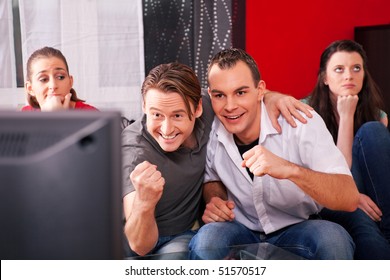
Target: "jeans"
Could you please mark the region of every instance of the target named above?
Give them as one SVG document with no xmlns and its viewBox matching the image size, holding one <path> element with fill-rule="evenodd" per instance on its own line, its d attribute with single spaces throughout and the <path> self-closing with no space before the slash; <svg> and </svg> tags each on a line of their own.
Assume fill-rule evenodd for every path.
<svg viewBox="0 0 390 280">
<path fill-rule="evenodd" d="M 360 193 L 366 194 L 376 203 L 383 213 L 382 221 L 378 223 L 374 221 L 360 209 L 354 212 L 332 211 L 327 209 L 323 209 L 320 214 L 322 218 L 335 222 L 343 226 L 347 230 L 354 240 L 356 247 L 354 259 L 390 259 L 390 157 L 390 134 L 386 127 L 379 122 L 366 122 L 358 131 L 355 136 L 353 146 L 353 161 L 351 171 Z"/>
<path fill-rule="evenodd" d="M 227 247 L 237 245 L 263 242 L 267 242 L 291 252 L 306 259 L 352 259 L 353 257 L 355 246 L 349 234 L 338 224 L 322 220 L 308 220 L 306 221 L 292 225 L 267 235 L 259 232 L 253 231 L 236 221 L 230 222 L 216 222 L 207 224 L 201 227 L 198 232 L 191 240 L 189 246 L 191 259 L 220 259 L 224 257 L 228 251 Z"/>
<path fill-rule="evenodd" d="M 390 260 L 390 244 L 386 239 L 375 221 L 374 221 L 360 209 L 353 212 L 333 211 L 328 209 L 324 209 L 320 212 L 321 218 L 332 221 L 341 225 L 348 231 L 355 243 L 356 248 L 355 251 L 354 258 L 360 260 L 372 260 L 377 259 Z"/>
<path fill-rule="evenodd" d="M 378 224 L 386 239 L 390 242 L 390 133 L 386 127 L 380 122 L 366 122 L 356 133 L 353 145 L 353 159 L 351 171 L 360 193 L 366 194 L 376 203 L 383 213 L 381 220 Z"/>
<path fill-rule="evenodd" d="M 156 245 L 152 251 L 148 253 L 148 255 L 153 254 L 161 254 L 161 257 L 158 259 L 188 259 L 188 245 L 193 236 L 195 235 L 196 231 L 188 230 L 184 232 L 176 235 L 164 236 L 160 236 L 158 240 Z M 125 240 L 125 253 L 126 257 L 132 257 L 139 256 L 134 252 L 133 252 L 129 246 L 126 237 Z"/>
</svg>

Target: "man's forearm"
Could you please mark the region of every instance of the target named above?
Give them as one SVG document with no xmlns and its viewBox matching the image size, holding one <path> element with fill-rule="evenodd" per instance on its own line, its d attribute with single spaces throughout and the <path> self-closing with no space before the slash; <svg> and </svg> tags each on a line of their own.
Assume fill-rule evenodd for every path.
<svg viewBox="0 0 390 280">
<path fill-rule="evenodd" d="M 333 210 L 347 211 L 351 212 L 357 209 L 359 199 L 359 193 L 352 177 L 344 174 L 329 174 L 315 171 L 298 166 L 296 166 L 297 168 L 293 174 L 289 179 L 293 182 L 316 201 L 323 206 Z"/>
<path fill-rule="evenodd" d="M 159 233 L 158 232 L 158 228 L 155 220 L 154 211 L 148 210 L 143 210 L 142 207 L 138 208 L 135 206 L 130 216 L 127 220 L 125 226 L 125 234 L 129 242 L 130 247 L 133 251 L 142 256 L 150 252 L 154 247 L 158 240 Z"/>
<path fill-rule="evenodd" d="M 212 197 L 218 197 L 222 199 L 223 200 L 227 200 L 227 193 L 226 188 L 224 185 L 221 181 L 212 181 L 210 182 L 204 183 L 203 188 L 203 197 L 206 204 L 210 201 Z"/>
</svg>

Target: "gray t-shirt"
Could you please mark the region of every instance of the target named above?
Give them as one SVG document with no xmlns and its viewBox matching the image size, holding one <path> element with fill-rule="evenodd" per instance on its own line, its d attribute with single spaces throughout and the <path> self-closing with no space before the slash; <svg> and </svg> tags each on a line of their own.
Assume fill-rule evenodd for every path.
<svg viewBox="0 0 390 280">
<path fill-rule="evenodd" d="M 214 115 L 210 103 L 209 97 L 204 95 L 203 98 L 203 113 L 201 117 L 196 119 L 194 130 L 199 146 L 194 149 L 181 147 L 177 150 L 173 152 L 165 152 L 147 131 L 146 126 L 146 117 L 145 115 L 126 128 L 122 133 L 123 175 L 123 196 L 135 190 L 129 177 L 130 174 L 139 163 L 146 161 L 156 165 L 165 180 L 165 184 L 162 196 L 156 207 L 155 214 L 160 236 L 175 235 L 183 232 L 191 228 L 195 221 L 199 213 L 199 206 L 202 196 L 202 188 L 206 159 L 207 145 Z"/>
</svg>

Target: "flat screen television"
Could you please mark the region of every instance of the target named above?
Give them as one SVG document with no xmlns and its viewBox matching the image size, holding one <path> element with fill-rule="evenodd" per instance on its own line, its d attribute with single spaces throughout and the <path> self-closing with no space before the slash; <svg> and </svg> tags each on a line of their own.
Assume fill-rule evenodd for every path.
<svg viewBox="0 0 390 280">
<path fill-rule="evenodd" d="M 74 111 L 57 112 L 20 112 L 0 111 L 0 259 L 121 259 L 123 254 L 122 249 L 123 240 L 121 186 L 121 120 L 119 112 Z"/>
</svg>

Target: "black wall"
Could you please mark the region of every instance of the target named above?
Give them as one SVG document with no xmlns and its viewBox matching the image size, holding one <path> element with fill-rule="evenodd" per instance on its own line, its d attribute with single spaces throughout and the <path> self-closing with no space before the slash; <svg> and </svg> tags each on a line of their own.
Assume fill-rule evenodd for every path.
<svg viewBox="0 0 390 280">
<path fill-rule="evenodd" d="M 368 67 L 371 75 L 381 89 L 385 104 L 385 108 L 384 109 L 387 114 L 390 114 L 390 24 L 384 25 L 362 27 L 355 27 L 355 41 L 361 44 L 367 53 L 368 61 Z"/>
</svg>

